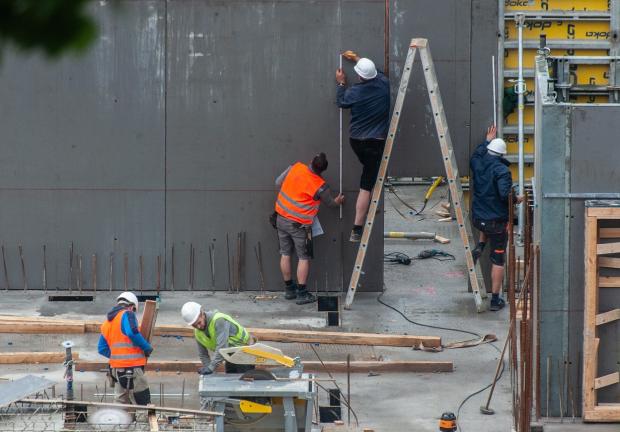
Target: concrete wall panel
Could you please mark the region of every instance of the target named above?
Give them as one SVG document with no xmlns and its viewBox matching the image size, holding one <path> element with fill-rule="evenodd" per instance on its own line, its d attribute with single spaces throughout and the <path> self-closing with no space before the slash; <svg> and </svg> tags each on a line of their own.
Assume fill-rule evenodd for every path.
<svg viewBox="0 0 620 432">
<path fill-rule="evenodd" d="M 618 169 L 620 158 L 614 148 L 614 144 L 609 141 L 609 137 L 618 136 L 620 129 L 617 120 L 620 113 L 620 107 L 598 106 L 577 106 L 572 109 L 571 122 L 571 139 L 570 178 L 571 192 L 580 193 L 615 192 L 615 185 L 620 184 L 620 173 Z M 584 247 L 584 201 L 571 201 L 570 283 L 569 287 L 570 309 L 577 312 L 569 330 L 569 342 L 572 357 L 582 356 L 583 341 L 584 257 L 582 252 Z M 620 326 L 615 323 L 597 328 L 600 341 L 598 371 L 600 376 L 618 371 L 618 361 L 620 357 Z M 599 311 L 603 312 L 620 307 L 620 296 L 616 290 L 608 290 L 600 289 Z M 598 391 L 598 403 L 617 402 L 620 398 L 620 386 L 609 386 Z M 620 272 L 613 269 L 601 269 L 601 274 L 611 276 L 619 276 Z M 618 222 L 606 221 L 607 226 L 620 226 Z"/>
</svg>

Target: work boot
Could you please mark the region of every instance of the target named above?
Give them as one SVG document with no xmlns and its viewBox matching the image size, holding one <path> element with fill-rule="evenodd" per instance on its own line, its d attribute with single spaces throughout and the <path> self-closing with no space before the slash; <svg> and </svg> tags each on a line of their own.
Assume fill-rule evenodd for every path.
<svg viewBox="0 0 620 432">
<path fill-rule="evenodd" d="M 505 304 L 505 302 L 501 297 L 497 297 L 497 299 L 492 298 L 490 304 L 490 311 L 498 311 L 504 308 Z"/>
<path fill-rule="evenodd" d="M 299 287 L 298 285 L 297 294 L 297 298 L 296 303 L 297 305 L 301 305 L 315 302 L 317 300 L 315 296 L 309 292 L 308 291 L 304 284 L 303 286 Z"/>
<path fill-rule="evenodd" d="M 362 227 L 359 227 L 355 226 L 352 230 L 350 236 L 349 241 L 355 243 L 357 243 L 361 241 L 361 236 L 362 238 L 363 231 Z"/>
<path fill-rule="evenodd" d="M 292 300 L 297 298 L 297 287 L 295 283 L 293 283 L 293 284 L 289 286 L 285 286 L 285 293 L 284 297 L 288 300 Z"/>
</svg>

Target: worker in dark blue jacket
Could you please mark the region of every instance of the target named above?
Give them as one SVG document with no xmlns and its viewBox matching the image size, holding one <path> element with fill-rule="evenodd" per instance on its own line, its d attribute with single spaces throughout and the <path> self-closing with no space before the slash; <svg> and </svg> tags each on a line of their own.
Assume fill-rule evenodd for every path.
<svg viewBox="0 0 620 432">
<path fill-rule="evenodd" d="M 507 152 L 506 144 L 502 138 L 496 138 L 496 127 L 492 126 L 487 129 L 486 140 L 477 147 L 470 159 L 470 166 L 473 178 L 473 189 L 472 214 L 473 224 L 480 232 L 480 241 L 472 252 L 475 261 L 479 258 L 487 242 L 490 243 L 491 250 L 490 257 L 492 264 L 492 295 L 490 310 L 497 311 L 505 307 L 505 301 L 499 296 L 503 282 L 505 257 L 508 235 L 507 229 L 509 217 L 509 201 L 510 195 L 513 191 L 512 177 L 509 167 L 510 163 L 503 157 Z M 518 197 L 516 202 L 520 202 L 522 198 Z"/>
<path fill-rule="evenodd" d="M 354 223 L 350 238 L 350 242 L 360 242 L 370 202 L 372 190 L 377 179 L 389 126 L 390 96 L 390 87 L 388 78 L 378 70 L 370 59 L 360 57 L 352 51 L 347 51 L 342 54 L 344 58 L 356 62 L 354 69 L 359 78 L 359 82 L 349 87 L 346 84 L 346 75 L 340 67 L 336 72 L 337 92 L 337 105 L 342 108 L 351 110 L 350 131 L 350 145 L 363 167 L 360 182 L 360 189 L 356 203 L 356 210 Z"/>
</svg>

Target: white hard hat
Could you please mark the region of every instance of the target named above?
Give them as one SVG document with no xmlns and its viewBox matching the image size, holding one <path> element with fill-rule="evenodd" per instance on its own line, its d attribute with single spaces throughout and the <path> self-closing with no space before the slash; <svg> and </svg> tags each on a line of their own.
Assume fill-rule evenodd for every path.
<svg viewBox="0 0 620 432">
<path fill-rule="evenodd" d="M 487 145 L 487 149 L 494 152 L 499 154 L 504 155 L 507 153 L 507 149 L 506 144 L 504 140 L 500 138 L 495 138 Z"/>
<path fill-rule="evenodd" d="M 368 80 L 375 78 L 377 75 L 377 71 L 374 63 L 370 59 L 366 58 L 359 59 L 354 67 L 355 72 L 362 78 Z"/>
<path fill-rule="evenodd" d="M 194 302 L 186 302 L 183 306 L 181 312 L 182 317 L 185 322 L 189 325 L 193 325 L 199 318 L 202 310 L 201 304 Z"/>
<path fill-rule="evenodd" d="M 137 297 L 134 293 L 130 292 L 122 292 L 117 298 L 117 302 L 123 300 L 134 305 L 137 309 L 138 308 L 139 302 Z"/>
</svg>

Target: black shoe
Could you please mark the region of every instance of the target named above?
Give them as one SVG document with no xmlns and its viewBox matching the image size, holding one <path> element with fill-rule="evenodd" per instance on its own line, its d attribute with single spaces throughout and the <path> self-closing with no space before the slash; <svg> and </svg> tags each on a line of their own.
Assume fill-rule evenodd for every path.
<svg viewBox="0 0 620 432">
<path fill-rule="evenodd" d="M 350 242 L 357 243 L 361 241 L 362 233 L 357 231 L 354 228 L 351 232 L 349 240 Z"/>
<path fill-rule="evenodd" d="M 301 305 L 315 302 L 318 299 L 314 295 L 310 293 L 306 290 L 297 293 L 297 299 L 295 303 L 298 305 Z"/>
<path fill-rule="evenodd" d="M 295 284 L 293 284 L 289 287 L 285 287 L 285 296 L 284 294 L 285 299 L 290 300 L 296 299 L 297 297 L 297 288 Z"/>
<path fill-rule="evenodd" d="M 498 311 L 504 308 L 505 304 L 505 302 L 502 298 L 498 297 L 497 300 L 491 299 L 490 306 L 490 311 Z"/>
</svg>

